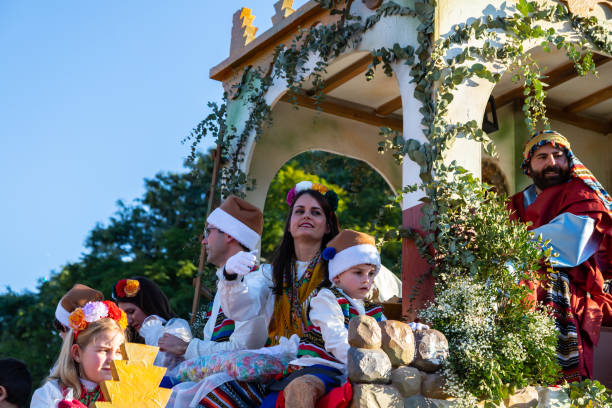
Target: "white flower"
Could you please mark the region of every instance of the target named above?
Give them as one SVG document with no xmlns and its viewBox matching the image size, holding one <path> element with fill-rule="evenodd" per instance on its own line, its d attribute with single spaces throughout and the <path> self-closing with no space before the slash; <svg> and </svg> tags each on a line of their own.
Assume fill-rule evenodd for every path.
<svg viewBox="0 0 612 408">
<path fill-rule="evenodd" d="M 95 302 L 90 302 L 85 305 L 82 309 L 85 317 L 85 321 L 89 323 L 99 320 L 108 316 L 108 309 L 106 305 L 102 302 L 98 301 L 93 301 Z"/>
<path fill-rule="evenodd" d="M 298 183 L 297 183 L 295 187 L 296 191 L 299 192 L 312 189 L 312 185 L 313 185 L 312 181 L 302 181 Z"/>
</svg>

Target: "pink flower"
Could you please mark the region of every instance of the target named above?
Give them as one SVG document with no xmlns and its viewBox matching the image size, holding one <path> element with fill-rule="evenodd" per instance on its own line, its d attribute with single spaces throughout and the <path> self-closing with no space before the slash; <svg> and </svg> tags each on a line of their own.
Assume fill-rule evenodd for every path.
<svg viewBox="0 0 612 408">
<path fill-rule="evenodd" d="M 288 205 L 290 206 L 292 205 L 296 195 L 297 194 L 296 189 L 294 186 L 287 194 L 286 200 Z"/>
</svg>

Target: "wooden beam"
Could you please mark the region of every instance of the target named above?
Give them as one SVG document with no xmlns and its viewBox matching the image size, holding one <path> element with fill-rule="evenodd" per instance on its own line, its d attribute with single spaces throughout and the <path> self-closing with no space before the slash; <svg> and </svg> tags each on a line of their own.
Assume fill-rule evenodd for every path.
<svg viewBox="0 0 612 408">
<path fill-rule="evenodd" d="M 553 119 L 579 127 L 591 130 L 599 133 L 606 134 L 612 133 L 612 124 L 602 120 L 598 120 L 562 110 L 557 108 L 547 107 L 547 116 L 552 119 Z"/>
<path fill-rule="evenodd" d="M 342 85 L 358 75 L 366 71 L 369 65 L 372 61 L 372 56 L 368 54 L 347 67 L 341 70 L 337 73 L 333 75 L 325 81 L 325 86 L 322 90 L 322 93 L 328 93 Z"/>
<path fill-rule="evenodd" d="M 544 81 L 548 86 L 545 91 L 547 91 L 578 76 L 578 74 L 573 63 L 569 63 L 545 73 L 546 77 Z M 497 109 L 498 109 L 516 99 L 520 99 L 524 98 L 523 91 L 523 87 L 521 86 L 510 91 L 500 96 L 495 98 L 495 104 Z M 601 65 L 611 60 L 611 58 L 598 54 L 593 54 L 593 61 L 596 67 Z"/>
<path fill-rule="evenodd" d="M 297 105 L 303 107 L 316 110 L 318 108 L 323 112 L 380 127 L 385 126 L 400 132 L 403 130 L 403 119 L 397 116 L 383 117 L 378 116 L 373 108 L 329 96 L 327 96 L 318 104 L 315 103 L 315 99 L 311 97 L 302 94 L 296 95 L 285 94 L 280 100 L 291 103 L 292 99 L 295 95 Z"/>
<path fill-rule="evenodd" d="M 612 98 L 612 85 L 605 88 L 583 98 L 565 107 L 564 111 L 576 113 L 576 112 L 580 112 L 600 103 Z"/>
<path fill-rule="evenodd" d="M 399 96 L 395 98 L 378 107 L 376 110 L 377 115 L 386 116 L 394 112 L 402 107 L 402 103 L 401 96 Z"/>
</svg>

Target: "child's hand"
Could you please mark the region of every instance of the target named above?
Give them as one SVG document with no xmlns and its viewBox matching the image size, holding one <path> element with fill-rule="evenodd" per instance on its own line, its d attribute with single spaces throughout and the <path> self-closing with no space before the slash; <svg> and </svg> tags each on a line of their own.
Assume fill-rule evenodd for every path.
<svg viewBox="0 0 612 408">
<path fill-rule="evenodd" d="M 257 262 L 256 250 L 249 252 L 241 251 L 237 253 L 228 259 L 225 265 L 225 272 L 228 274 L 235 274 L 243 276 L 247 274 L 252 271 Z"/>
</svg>

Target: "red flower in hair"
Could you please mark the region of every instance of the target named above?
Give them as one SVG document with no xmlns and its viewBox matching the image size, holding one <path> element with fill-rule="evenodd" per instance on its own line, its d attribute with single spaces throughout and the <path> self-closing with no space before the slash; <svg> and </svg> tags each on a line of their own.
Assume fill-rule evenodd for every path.
<svg viewBox="0 0 612 408">
<path fill-rule="evenodd" d="M 126 297 L 125 288 L 127 281 L 126 279 L 121 279 L 115 286 L 115 291 L 116 295 L 120 298 L 124 298 Z"/>
<path fill-rule="evenodd" d="M 107 307 L 108 309 L 108 317 L 113 319 L 114 320 L 119 321 L 121 317 L 121 311 L 115 303 L 107 300 L 103 302 Z"/>
</svg>

